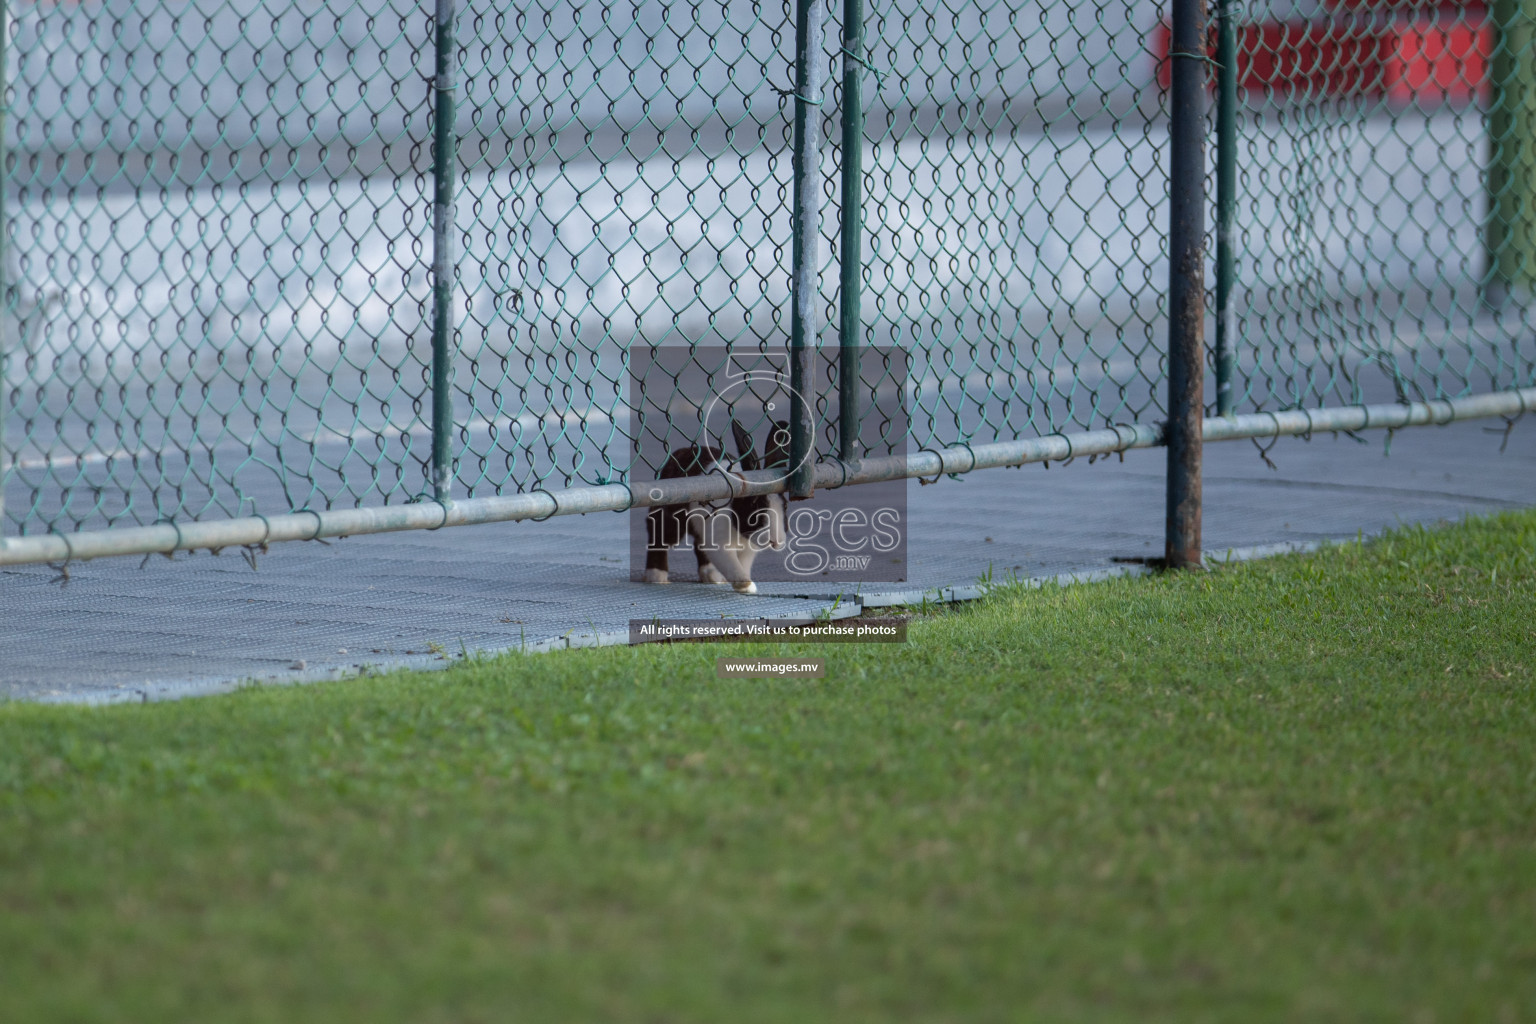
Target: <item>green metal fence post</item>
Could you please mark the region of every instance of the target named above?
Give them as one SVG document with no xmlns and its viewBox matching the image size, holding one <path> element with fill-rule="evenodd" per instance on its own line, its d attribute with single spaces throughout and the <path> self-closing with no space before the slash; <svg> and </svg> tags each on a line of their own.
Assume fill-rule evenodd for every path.
<svg viewBox="0 0 1536 1024">
<path fill-rule="evenodd" d="M 859 336 L 861 328 L 862 245 L 863 221 L 862 159 L 864 118 L 862 106 L 863 38 L 863 0 L 844 0 L 842 101 L 841 236 L 839 408 L 839 459 L 849 463 L 859 458 L 860 416 L 859 394 L 860 374 Z"/>
<path fill-rule="evenodd" d="M 1237 57 L 1233 12 L 1234 0 L 1217 0 L 1218 31 L 1217 54 L 1217 183 L 1216 270 L 1216 391 L 1218 416 L 1229 416 L 1235 413 L 1236 346 L 1237 342 L 1235 307 L 1232 294 L 1235 281 L 1235 255 L 1233 233 L 1236 203 L 1236 157 Z"/>
<path fill-rule="evenodd" d="M 1493 0 L 1490 14 L 1494 33 L 1489 114 L 1488 216 L 1486 238 L 1488 264 L 1484 289 L 1490 302 L 1498 306 L 1507 297 L 1523 293 L 1526 299 L 1536 278 L 1536 45 L 1536 0 Z"/>
<path fill-rule="evenodd" d="M 14 339 L 7 337 L 4 324 L 13 319 L 14 301 L 8 266 L 10 234 L 6 196 L 9 180 L 6 166 L 8 155 L 6 143 L 9 119 L 9 107 L 7 102 L 10 22 L 8 0 L 0 0 L 0 537 L 5 531 L 5 492 L 9 471 L 6 461 L 5 448 L 8 384 L 9 348 L 12 341 L 20 342 L 20 323 Z"/>
<path fill-rule="evenodd" d="M 1206 40 L 1204 0 L 1172 0 L 1169 192 L 1169 317 L 1166 534 L 1165 557 L 1168 568 L 1198 567 L 1201 563 L 1202 453 L 1204 361 L 1204 161 Z"/>
<path fill-rule="evenodd" d="M 818 339 L 816 319 L 818 246 L 820 234 L 819 197 L 820 107 L 822 88 L 822 0 L 796 0 L 796 77 L 793 97 L 794 117 L 792 243 L 792 316 L 790 354 L 791 398 L 790 497 L 807 497 L 813 492 L 815 467 L 813 411 L 809 392 L 812 385 L 811 356 Z"/>
<path fill-rule="evenodd" d="M 435 53 L 433 167 L 434 182 L 433 237 L 432 430 L 432 488 L 438 502 L 450 501 L 453 470 L 450 446 L 453 428 L 451 377 L 452 309 L 455 267 L 451 252 L 454 215 L 454 181 L 457 170 L 456 141 L 455 0 L 436 0 L 435 21 Z"/>
</svg>

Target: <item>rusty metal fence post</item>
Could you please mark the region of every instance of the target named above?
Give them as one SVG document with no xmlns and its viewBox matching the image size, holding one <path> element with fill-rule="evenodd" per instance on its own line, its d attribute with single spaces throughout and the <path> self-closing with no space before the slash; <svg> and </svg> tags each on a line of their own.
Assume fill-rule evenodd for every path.
<svg viewBox="0 0 1536 1024">
<path fill-rule="evenodd" d="M 1206 56 L 1205 0 L 1172 0 L 1170 124 L 1168 350 L 1166 563 L 1169 568 L 1198 567 L 1201 563 L 1202 446 L 1204 371 L 1204 156 Z"/>
</svg>

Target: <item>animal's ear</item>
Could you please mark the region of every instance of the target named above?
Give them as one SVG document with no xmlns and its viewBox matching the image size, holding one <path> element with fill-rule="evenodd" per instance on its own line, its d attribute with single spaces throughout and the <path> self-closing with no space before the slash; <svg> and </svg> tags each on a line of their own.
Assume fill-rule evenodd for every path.
<svg viewBox="0 0 1536 1024">
<path fill-rule="evenodd" d="M 760 469 L 760 463 L 750 433 L 732 418 L 730 425 L 742 468 L 749 471 Z"/>
<path fill-rule="evenodd" d="M 753 441 L 749 432 L 732 418 L 730 422 L 730 427 L 739 455 L 744 456 L 753 450 Z"/>
<path fill-rule="evenodd" d="M 790 431 L 788 421 L 781 420 L 773 423 L 765 446 L 765 464 L 770 467 L 787 466 L 790 460 Z"/>
</svg>

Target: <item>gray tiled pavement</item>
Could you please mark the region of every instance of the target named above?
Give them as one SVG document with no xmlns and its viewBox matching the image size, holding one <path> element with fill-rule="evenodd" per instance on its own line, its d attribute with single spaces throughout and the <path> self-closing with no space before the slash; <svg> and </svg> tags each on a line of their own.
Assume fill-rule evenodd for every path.
<svg viewBox="0 0 1536 1024">
<path fill-rule="evenodd" d="M 70 566 L 66 585 L 47 566 L 0 569 L 0 697 L 81 701 L 141 700 L 222 691 L 247 681 L 320 680 L 371 666 L 436 666 L 462 651 L 551 648 L 614 641 L 635 617 L 808 616 L 831 609 L 840 591 L 854 591 L 870 605 L 941 587 L 971 588 L 986 571 L 1034 577 L 1105 570 L 1119 559 L 1160 554 L 1163 521 L 1162 450 L 1147 450 L 1097 463 L 991 471 L 910 489 L 909 583 L 816 588 L 768 583 L 755 598 L 686 582 L 658 588 L 628 582 L 626 518 L 610 513 L 558 519 L 273 547 L 254 571 L 235 553 L 100 561 Z M 1209 552 L 1370 534 L 1400 523 L 1433 522 L 1513 507 L 1536 506 L 1536 423 L 1517 424 L 1502 456 L 1492 422 L 1398 432 L 1385 459 L 1382 433 L 1371 434 L 1364 446 L 1344 437 L 1281 441 L 1270 453 L 1279 470 L 1269 470 L 1248 442 L 1213 444 L 1206 448 L 1205 547 Z M 845 594 L 835 614 L 856 613 L 861 603 Z"/>
</svg>

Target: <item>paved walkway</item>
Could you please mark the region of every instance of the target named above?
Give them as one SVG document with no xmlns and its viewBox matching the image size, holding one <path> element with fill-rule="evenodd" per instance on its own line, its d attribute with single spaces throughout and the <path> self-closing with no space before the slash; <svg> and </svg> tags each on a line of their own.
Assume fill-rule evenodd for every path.
<svg viewBox="0 0 1536 1024">
<path fill-rule="evenodd" d="M 373 667 L 439 666 L 462 652 L 547 649 L 623 641 L 630 618 L 804 617 L 914 599 L 924 592 L 964 598 L 986 572 L 1034 577 L 1094 573 L 1162 552 L 1164 451 L 1150 449 L 1099 462 L 983 472 L 909 490 L 911 581 L 847 589 L 771 583 L 757 597 L 686 583 L 658 587 L 629 583 L 626 517 L 609 513 L 549 520 L 281 546 L 258 558 L 255 572 L 234 552 L 99 561 L 71 566 L 66 584 L 47 566 L 0 570 L 0 697 L 73 702 L 137 701 L 226 691 L 248 681 L 316 681 Z M 1349 537 L 1405 523 L 1432 523 L 1507 508 L 1536 506 L 1536 423 L 1517 424 L 1502 455 L 1496 420 L 1399 432 L 1386 459 L 1379 431 L 1362 443 L 1323 435 L 1309 443 L 1285 438 L 1269 453 L 1279 469 L 1268 469 L 1250 443 L 1207 446 L 1204 533 L 1208 553 Z"/>
</svg>

